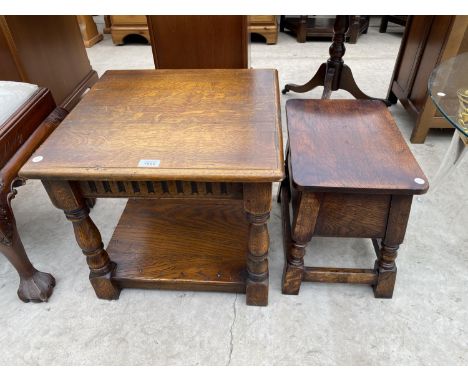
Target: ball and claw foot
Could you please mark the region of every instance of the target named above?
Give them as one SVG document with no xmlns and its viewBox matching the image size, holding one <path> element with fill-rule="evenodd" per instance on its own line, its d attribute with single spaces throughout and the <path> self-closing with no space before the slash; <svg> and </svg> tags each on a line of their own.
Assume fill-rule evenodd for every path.
<svg viewBox="0 0 468 382">
<path fill-rule="evenodd" d="M 20 278 L 20 285 L 18 291 L 18 297 L 24 302 L 47 302 L 53 291 L 56 282 L 53 276 L 47 273 L 36 271 L 31 278 Z"/>
</svg>

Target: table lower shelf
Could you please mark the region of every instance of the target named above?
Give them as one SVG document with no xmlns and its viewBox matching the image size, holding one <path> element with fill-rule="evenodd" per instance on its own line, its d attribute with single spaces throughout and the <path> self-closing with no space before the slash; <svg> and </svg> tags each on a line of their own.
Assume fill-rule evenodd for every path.
<svg viewBox="0 0 468 382">
<path fill-rule="evenodd" d="M 242 201 L 160 200 L 140 200 L 129 200 L 117 226 L 107 249 L 110 257 L 117 265 L 112 278 L 121 288 L 151 288 L 185 290 L 205 290 L 246 293 L 246 259 L 248 232 L 248 224 L 245 218 Z"/>
</svg>

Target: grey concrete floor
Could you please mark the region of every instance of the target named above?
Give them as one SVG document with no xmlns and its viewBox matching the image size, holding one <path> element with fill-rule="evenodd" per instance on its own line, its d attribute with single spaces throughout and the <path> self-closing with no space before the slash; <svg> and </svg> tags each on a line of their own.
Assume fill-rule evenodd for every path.
<svg viewBox="0 0 468 382">
<path fill-rule="evenodd" d="M 97 300 L 88 280 L 88 269 L 74 238 L 71 226 L 60 211 L 52 206 L 39 182 L 31 181 L 20 189 L 13 205 L 21 235 L 29 256 L 38 268 L 53 273 L 58 283 L 48 304 L 24 304 L 16 298 L 18 277 L 10 264 L 0 255 L 0 364 L 29 365 L 119 365 L 367 365 L 462 365 L 468 362 L 468 336 L 466 326 L 468 319 L 468 234 L 468 217 L 465 190 L 467 186 L 467 164 L 465 163 L 434 192 L 415 198 L 405 241 L 399 252 L 397 281 L 393 300 L 374 300 L 371 287 L 363 286 L 305 283 L 299 296 L 283 296 L 280 290 L 283 255 L 279 207 L 274 203 L 269 226 L 271 238 L 270 257 L 270 296 L 268 308 L 246 307 L 244 295 L 213 293 L 125 289 L 117 302 Z M 352 69 L 360 87 L 372 96 L 385 97 L 402 35 L 400 27 L 389 27 L 390 33 L 379 34 L 376 21 L 372 19 L 372 28 L 354 45 L 347 45 L 345 60 Z M 280 33 L 278 44 L 270 47 L 258 41 L 251 45 L 251 65 L 256 68 L 278 68 L 281 86 L 288 82 L 304 83 L 328 56 L 328 41 L 299 44 L 290 36 Z M 374 257 L 369 239 L 314 239 L 307 248 L 306 264 L 372 267 Z M 144 45 L 113 46 L 107 34 L 105 40 L 88 50 L 90 61 L 100 75 L 107 69 L 153 68 L 151 48 Z M 423 145 L 409 145 L 429 179 L 433 176 L 450 142 L 450 134 L 432 131 Z M 91 214 L 107 244 L 124 206 L 125 200 L 99 200 Z M 398 103 L 391 110 L 405 138 L 409 138 L 414 122 Z M 320 97 L 318 90 L 304 95 L 291 94 L 281 97 L 283 110 L 285 100 L 294 97 Z M 334 97 L 349 97 L 346 93 L 338 92 Z"/>
</svg>

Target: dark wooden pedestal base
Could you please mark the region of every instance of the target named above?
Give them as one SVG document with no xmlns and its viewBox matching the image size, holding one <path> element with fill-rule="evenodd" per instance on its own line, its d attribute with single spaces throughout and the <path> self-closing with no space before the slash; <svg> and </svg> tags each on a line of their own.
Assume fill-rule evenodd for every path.
<svg viewBox="0 0 468 382">
<path fill-rule="evenodd" d="M 248 224 L 245 218 L 242 201 L 223 202 L 194 200 L 190 201 L 174 200 L 161 202 L 154 200 L 129 200 L 107 249 L 111 260 L 117 264 L 112 280 L 121 288 L 151 288 L 185 290 L 216 291 L 246 293 L 246 256 L 248 233 Z"/>
<path fill-rule="evenodd" d="M 300 16 L 301 17 L 289 17 L 281 16 L 280 29 L 283 33 L 285 28 L 295 35 L 297 40 L 300 44 L 306 42 L 307 38 L 329 38 L 333 37 L 335 19 L 333 18 Z M 346 40 L 351 44 L 355 44 L 361 34 L 366 34 L 369 26 L 369 16 L 350 16 L 350 24 L 348 29 L 345 34 Z"/>
<path fill-rule="evenodd" d="M 357 99 L 377 100 L 377 98 L 370 97 L 359 88 L 355 81 L 351 70 L 348 66 L 344 64 L 343 57 L 346 50 L 344 42 L 346 34 L 350 25 L 349 16 L 336 16 L 334 24 L 332 44 L 329 49 L 330 57 L 327 62 L 322 64 L 314 75 L 307 83 L 300 85 L 292 83 L 286 84 L 282 91 L 283 95 L 291 91 L 299 93 L 304 93 L 310 91 L 319 86 L 323 86 L 322 99 L 329 99 L 332 92 L 342 89 L 348 92 Z M 390 106 L 390 102 L 385 99 L 378 99 L 388 106 Z"/>
</svg>

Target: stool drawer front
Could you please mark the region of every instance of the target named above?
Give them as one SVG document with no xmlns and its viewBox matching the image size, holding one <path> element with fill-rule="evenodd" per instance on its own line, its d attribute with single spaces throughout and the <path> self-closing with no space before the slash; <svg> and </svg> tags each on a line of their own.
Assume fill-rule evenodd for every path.
<svg viewBox="0 0 468 382">
<path fill-rule="evenodd" d="M 314 233 L 314 235 L 320 236 L 345 237 L 382 238 L 385 234 L 391 197 L 388 195 L 373 195 L 330 193 L 324 193 Z"/>
</svg>

